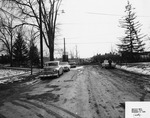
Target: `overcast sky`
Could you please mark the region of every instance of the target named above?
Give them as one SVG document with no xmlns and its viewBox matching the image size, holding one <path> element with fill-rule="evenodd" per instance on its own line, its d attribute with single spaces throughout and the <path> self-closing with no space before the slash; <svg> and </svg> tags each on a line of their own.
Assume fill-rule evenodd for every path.
<svg viewBox="0 0 150 118">
<path fill-rule="evenodd" d="M 66 49 L 68 53 L 75 51 L 76 46 L 81 58 L 91 57 L 96 54 L 99 53 L 103 54 L 108 52 L 113 51 L 116 49 L 116 44 L 120 43 L 119 39 L 117 38 L 123 36 L 123 29 L 119 27 L 119 19 L 121 19 L 121 17 L 125 15 L 125 7 L 127 4 L 127 0 L 63 0 L 62 4 L 60 9 L 65 11 L 65 13 L 59 15 L 58 21 L 61 25 L 58 26 L 59 30 L 59 36 L 57 42 L 56 40 L 57 48 L 61 49 L 62 48 L 63 50 L 63 38 L 67 39 L 66 40 Z M 149 35 L 150 33 L 150 0 L 130 0 L 130 2 L 135 9 L 134 11 L 135 11 L 137 16 L 137 20 L 144 25 L 141 27 L 143 33 Z M 150 45 L 150 41 L 145 44 Z M 146 46 L 147 50 L 148 46 Z"/>
</svg>

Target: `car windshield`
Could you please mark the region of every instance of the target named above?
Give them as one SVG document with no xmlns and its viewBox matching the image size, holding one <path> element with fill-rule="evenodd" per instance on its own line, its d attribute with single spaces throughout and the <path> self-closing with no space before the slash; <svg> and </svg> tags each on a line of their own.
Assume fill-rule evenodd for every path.
<svg viewBox="0 0 150 118">
<path fill-rule="evenodd" d="M 68 65 L 68 62 L 60 62 L 60 65 Z"/>
<path fill-rule="evenodd" d="M 52 63 L 47 63 L 46 66 L 58 66 L 58 62 L 50 62 Z"/>
</svg>

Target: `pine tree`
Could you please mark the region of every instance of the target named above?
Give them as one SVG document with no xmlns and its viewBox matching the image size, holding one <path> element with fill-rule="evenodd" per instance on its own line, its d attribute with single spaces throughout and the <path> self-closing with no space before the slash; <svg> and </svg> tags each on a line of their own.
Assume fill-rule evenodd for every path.
<svg viewBox="0 0 150 118">
<path fill-rule="evenodd" d="M 142 38 L 145 36 L 139 32 L 141 31 L 140 27 L 143 26 L 138 22 L 140 21 L 136 21 L 137 16 L 136 15 L 134 11 L 133 13 L 133 9 L 132 6 L 129 2 L 128 0 L 128 3 L 126 7 L 125 8 L 126 10 L 125 11 L 127 15 L 123 17 L 120 21 L 120 27 L 125 29 L 125 36 L 121 38 L 120 37 L 121 43 L 122 44 L 118 44 L 119 49 L 121 54 L 122 54 L 123 58 L 127 60 L 128 62 L 128 60 L 133 61 L 136 54 L 137 54 L 144 51 L 144 47 L 145 43 L 144 45 Z"/>
<path fill-rule="evenodd" d="M 29 54 L 28 52 L 30 64 L 31 70 L 31 74 L 32 76 L 33 67 L 33 65 L 38 66 L 39 66 L 40 62 L 38 50 L 37 46 L 35 46 L 34 40 L 31 39 L 29 47 Z"/>
<path fill-rule="evenodd" d="M 13 50 L 13 57 L 16 63 L 16 64 L 20 66 L 22 64 L 27 61 L 28 57 L 28 49 L 26 44 L 28 44 L 24 41 L 22 33 L 20 31 L 17 33 L 17 37 L 14 43 Z"/>
<path fill-rule="evenodd" d="M 38 66 L 40 62 L 39 57 L 38 49 L 37 46 L 33 43 L 35 42 L 31 42 L 29 53 L 29 60 L 30 60 L 32 65 L 34 65 Z"/>
</svg>

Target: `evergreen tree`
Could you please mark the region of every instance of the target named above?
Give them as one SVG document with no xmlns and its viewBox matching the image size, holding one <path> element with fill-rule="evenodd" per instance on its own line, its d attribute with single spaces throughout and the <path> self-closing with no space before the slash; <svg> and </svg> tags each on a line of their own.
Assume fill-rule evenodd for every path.
<svg viewBox="0 0 150 118">
<path fill-rule="evenodd" d="M 27 44 L 23 38 L 23 35 L 21 31 L 20 30 L 17 34 L 17 37 L 14 43 L 13 50 L 13 56 L 16 63 L 16 64 L 20 66 L 22 64 L 27 61 L 28 55 L 28 49 L 26 44 Z"/>
<path fill-rule="evenodd" d="M 31 42 L 30 46 L 29 55 L 29 59 L 31 63 L 31 65 L 34 65 L 39 66 L 40 60 L 39 59 L 39 55 L 37 45 L 36 47 L 34 42 Z"/>
<path fill-rule="evenodd" d="M 136 21 L 137 16 L 136 16 L 134 11 L 133 13 L 133 9 L 132 6 L 129 2 L 128 0 L 128 3 L 126 7 L 125 8 L 126 10 L 125 11 L 127 15 L 123 17 L 120 21 L 120 27 L 125 29 L 125 36 L 121 38 L 120 37 L 121 43 L 122 44 L 118 44 L 118 45 L 120 52 L 122 55 L 124 59 L 132 61 L 134 60 L 135 54 L 137 54 L 144 51 L 144 45 L 145 45 L 142 40 L 142 38 L 145 36 L 139 32 L 141 31 L 140 27 L 143 26 L 138 22 L 140 21 Z"/>
</svg>

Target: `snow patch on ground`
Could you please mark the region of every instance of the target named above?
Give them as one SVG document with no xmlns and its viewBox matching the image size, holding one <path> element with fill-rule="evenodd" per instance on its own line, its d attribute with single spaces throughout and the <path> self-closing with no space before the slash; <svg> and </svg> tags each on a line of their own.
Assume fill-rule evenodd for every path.
<svg viewBox="0 0 150 118">
<path fill-rule="evenodd" d="M 6 77 L 18 75 L 26 73 L 25 72 L 25 71 L 16 70 L 12 70 L 8 69 L 10 70 L 4 69 L 0 69 L 0 79 Z"/>
<path fill-rule="evenodd" d="M 116 68 L 128 71 L 132 72 L 146 75 L 150 75 L 150 65 L 145 65 L 145 66 L 141 64 L 142 65 L 132 65 L 134 66 L 130 65 L 126 65 L 120 66 L 121 65 L 116 65 Z"/>
<path fill-rule="evenodd" d="M 23 78 L 18 77 L 16 76 L 24 74 L 29 73 L 27 71 L 19 70 L 3 69 L 0 69 L 0 84 L 11 82 L 22 80 Z"/>
</svg>

